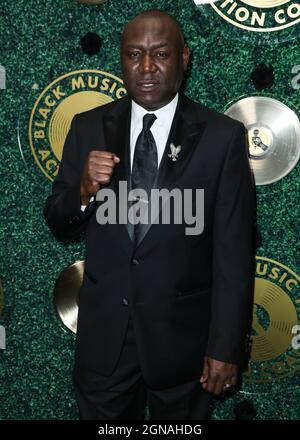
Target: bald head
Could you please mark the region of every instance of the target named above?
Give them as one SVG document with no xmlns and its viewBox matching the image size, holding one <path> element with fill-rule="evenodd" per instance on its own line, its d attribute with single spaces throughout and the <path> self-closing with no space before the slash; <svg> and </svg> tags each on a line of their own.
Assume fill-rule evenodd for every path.
<svg viewBox="0 0 300 440">
<path fill-rule="evenodd" d="M 145 11 L 140 13 L 131 20 L 125 27 L 122 34 L 121 41 L 121 46 L 126 39 L 126 35 L 130 32 L 132 28 L 143 26 L 146 22 L 148 23 L 152 21 L 159 21 L 163 23 L 163 25 L 173 30 L 177 40 L 179 47 L 183 48 L 185 44 L 184 36 L 180 26 L 177 20 L 172 16 L 166 12 L 158 9 L 153 9 Z"/>
</svg>

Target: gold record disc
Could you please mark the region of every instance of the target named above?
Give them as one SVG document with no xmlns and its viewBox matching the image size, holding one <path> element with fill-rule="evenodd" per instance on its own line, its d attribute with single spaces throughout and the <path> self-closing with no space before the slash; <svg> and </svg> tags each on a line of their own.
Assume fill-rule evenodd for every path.
<svg viewBox="0 0 300 440">
<path fill-rule="evenodd" d="M 79 291 L 83 281 L 84 265 L 84 261 L 78 261 L 66 268 L 60 273 L 55 285 L 54 296 L 54 300 L 57 312 L 64 325 L 74 333 L 76 333 L 77 329 L 78 305 Z"/>
<path fill-rule="evenodd" d="M 262 185 L 274 183 L 289 174 L 298 162 L 300 155 L 300 125 L 298 117 L 289 107 L 277 100 L 267 97 L 248 97 L 236 102 L 225 111 L 225 114 L 243 123 L 248 131 L 247 141 L 248 139 L 249 156 L 255 179 L 256 185 Z"/>
</svg>

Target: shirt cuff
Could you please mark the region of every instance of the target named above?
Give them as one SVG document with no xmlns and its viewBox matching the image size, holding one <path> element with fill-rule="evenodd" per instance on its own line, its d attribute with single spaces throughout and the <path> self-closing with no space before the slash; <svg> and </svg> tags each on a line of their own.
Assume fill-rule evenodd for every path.
<svg viewBox="0 0 300 440">
<path fill-rule="evenodd" d="M 87 206 L 88 205 L 81 205 L 81 211 L 84 212 Z M 93 202 L 95 197 L 93 196 L 91 196 L 89 200 L 89 203 Z"/>
</svg>

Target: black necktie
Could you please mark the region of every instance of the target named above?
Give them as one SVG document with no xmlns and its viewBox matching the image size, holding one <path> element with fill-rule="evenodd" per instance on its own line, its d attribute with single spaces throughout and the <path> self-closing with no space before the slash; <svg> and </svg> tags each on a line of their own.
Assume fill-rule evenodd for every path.
<svg viewBox="0 0 300 440">
<path fill-rule="evenodd" d="M 139 188 L 144 189 L 148 193 L 151 189 L 156 175 L 158 159 L 157 158 L 157 147 L 150 129 L 156 119 L 156 115 L 148 113 L 143 118 L 143 128 L 137 139 L 134 154 L 132 172 L 132 188 Z"/>
<path fill-rule="evenodd" d="M 158 166 L 157 147 L 153 136 L 150 129 L 156 119 L 156 115 L 148 113 L 143 116 L 143 128 L 137 139 L 135 147 L 133 162 L 131 179 L 132 183 L 132 189 L 140 188 L 146 191 L 148 196 L 148 201 L 150 198 L 150 192 L 155 180 Z M 139 222 L 135 227 L 135 240 L 138 241 L 139 229 Z"/>
</svg>

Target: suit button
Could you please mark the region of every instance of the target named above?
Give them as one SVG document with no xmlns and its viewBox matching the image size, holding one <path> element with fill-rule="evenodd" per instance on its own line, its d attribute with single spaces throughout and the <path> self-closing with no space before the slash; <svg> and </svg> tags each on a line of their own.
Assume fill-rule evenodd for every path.
<svg viewBox="0 0 300 440">
<path fill-rule="evenodd" d="M 73 218 L 69 220 L 69 224 L 72 224 L 70 225 L 78 223 L 80 220 L 78 216 L 77 216 L 73 217 Z"/>
<path fill-rule="evenodd" d="M 122 304 L 125 306 L 128 306 L 129 304 L 129 302 L 127 298 L 123 298 L 122 300 Z"/>
<path fill-rule="evenodd" d="M 134 258 L 132 261 L 132 262 L 134 265 L 138 265 L 139 263 L 139 261 L 138 260 Z"/>
</svg>

